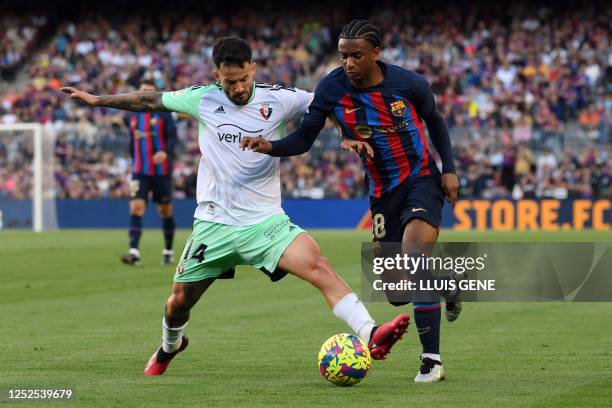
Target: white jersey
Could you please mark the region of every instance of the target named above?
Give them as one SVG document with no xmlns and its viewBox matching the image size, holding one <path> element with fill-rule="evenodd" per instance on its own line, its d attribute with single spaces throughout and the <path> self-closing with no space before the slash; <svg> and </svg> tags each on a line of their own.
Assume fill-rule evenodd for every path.
<svg viewBox="0 0 612 408">
<path fill-rule="evenodd" d="M 162 102 L 166 109 L 191 115 L 199 121 L 199 143 L 201 154 L 197 180 L 197 207 L 194 218 L 222 224 L 244 226 L 255 224 L 274 214 L 282 213 L 279 168 L 279 158 L 240 149 L 241 138 L 245 136 L 261 136 L 269 141 L 283 138 L 287 122 L 297 116 L 305 114 L 313 96 L 311 92 L 254 82 L 252 97 L 246 105 L 236 105 L 227 97 L 220 84 L 190 87 L 179 91 L 163 93 Z"/>
</svg>

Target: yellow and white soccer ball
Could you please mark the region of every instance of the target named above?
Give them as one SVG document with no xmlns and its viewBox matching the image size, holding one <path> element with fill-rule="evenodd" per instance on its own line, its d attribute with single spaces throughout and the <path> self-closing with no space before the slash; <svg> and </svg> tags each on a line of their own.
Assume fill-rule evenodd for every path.
<svg viewBox="0 0 612 408">
<path fill-rule="evenodd" d="M 326 340 L 321 348 L 318 358 L 318 362 L 321 375 L 327 380 L 335 385 L 344 386 L 351 386 L 361 381 L 366 375 L 371 366 L 371 357 L 369 349 L 366 343 L 358 337 L 352 334 L 342 333 L 333 336 Z"/>
</svg>

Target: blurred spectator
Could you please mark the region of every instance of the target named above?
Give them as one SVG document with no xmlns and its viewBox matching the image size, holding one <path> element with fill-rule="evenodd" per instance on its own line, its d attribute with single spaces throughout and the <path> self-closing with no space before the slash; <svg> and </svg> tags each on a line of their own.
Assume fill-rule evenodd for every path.
<svg viewBox="0 0 612 408">
<path fill-rule="evenodd" d="M 7 10 L 3 10 L 0 20 L 0 72 L 13 68 L 24 61 L 33 47 L 38 34 L 41 28 L 47 24 L 47 18 L 43 15 L 38 15 L 22 16 L 14 15 Z"/>
</svg>

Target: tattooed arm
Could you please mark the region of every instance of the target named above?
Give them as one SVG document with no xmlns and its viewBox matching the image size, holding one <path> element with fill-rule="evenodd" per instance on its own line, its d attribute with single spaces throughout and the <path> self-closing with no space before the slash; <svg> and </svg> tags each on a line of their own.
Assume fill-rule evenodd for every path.
<svg viewBox="0 0 612 408">
<path fill-rule="evenodd" d="M 101 107 L 106 107 L 132 111 L 169 111 L 162 105 L 162 93 L 154 91 L 139 91 L 122 94 L 112 95 L 106 95 L 98 96 L 89 94 L 72 87 L 62 87 L 61 91 L 69 95 L 71 99 L 78 100 L 90 106 Z"/>
</svg>

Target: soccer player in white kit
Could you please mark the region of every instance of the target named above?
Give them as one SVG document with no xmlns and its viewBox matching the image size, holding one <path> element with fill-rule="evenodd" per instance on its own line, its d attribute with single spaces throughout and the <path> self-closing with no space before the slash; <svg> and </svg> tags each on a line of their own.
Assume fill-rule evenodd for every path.
<svg viewBox="0 0 612 408">
<path fill-rule="evenodd" d="M 72 98 L 93 106 L 100 106 L 135 111 L 172 111 L 190 115 L 199 122 L 199 142 L 202 155 L 199 166 L 197 185 L 197 206 L 194 216 L 193 230 L 187 241 L 176 270 L 172 292 L 165 306 L 162 345 L 151 357 L 144 371 L 146 375 L 162 375 L 172 359 L 188 346 L 188 339 L 183 334 L 191 309 L 210 285 L 217 279 L 232 278 L 237 265 L 252 265 L 267 274 L 273 282 L 289 273 L 304 279 L 319 289 L 336 316 L 345 321 L 369 346 L 374 359 L 384 359 L 392 347 L 407 329 L 410 319 L 408 314 L 401 314 L 391 321 L 377 326 L 365 306 L 345 282 L 335 273 L 327 259 L 322 256 L 318 245 L 306 232 L 292 222 L 282 209 L 278 158 L 240 149 L 240 139 L 245 136 L 260 135 L 269 141 L 283 138 L 287 121 L 307 111 L 313 95 L 309 92 L 281 86 L 258 83 L 254 80 L 256 68 L 248 41 L 233 37 L 218 39 L 212 50 L 217 84 L 196 86 L 173 92 L 134 92 L 116 95 L 95 96 L 71 87 L 61 88 Z"/>
</svg>

